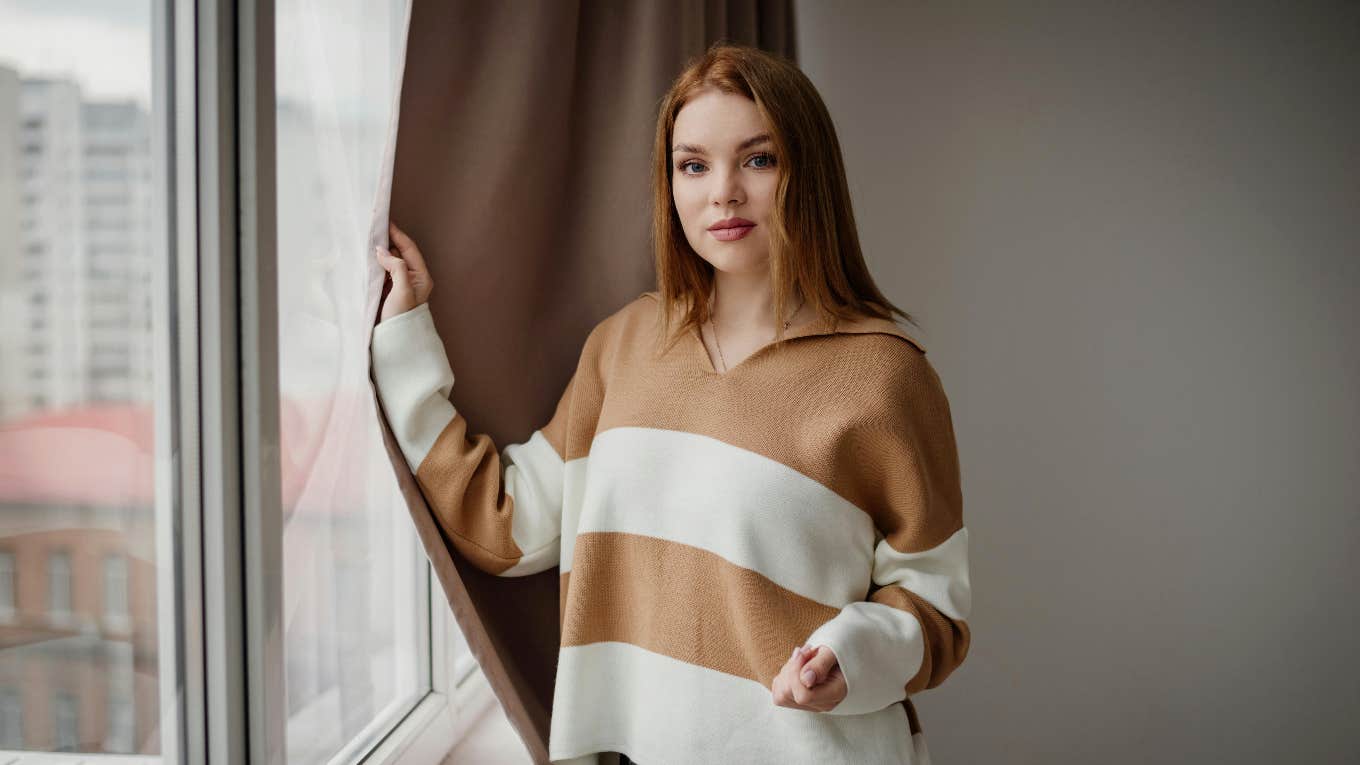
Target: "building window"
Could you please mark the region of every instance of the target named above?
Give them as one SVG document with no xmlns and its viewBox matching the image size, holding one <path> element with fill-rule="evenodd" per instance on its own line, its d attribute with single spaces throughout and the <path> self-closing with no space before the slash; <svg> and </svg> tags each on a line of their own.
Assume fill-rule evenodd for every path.
<svg viewBox="0 0 1360 765">
<path fill-rule="evenodd" d="M 114 629 L 122 631 L 129 628 L 129 607 L 128 568 L 126 556 L 121 554 L 110 554 L 105 557 L 103 574 L 104 614 L 106 622 Z"/>
<path fill-rule="evenodd" d="M 61 691 L 55 694 L 53 698 L 53 726 L 55 743 L 54 750 L 68 752 L 77 751 L 79 746 L 79 737 L 78 728 L 79 724 L 78 699 L 73 693 Z"/>
<path fill-rule="evenodd" d="M 23 716 L 22 699 L 18 688 L 10 686 L 0 687 L 0 748 L 7 749 L 19 749 L 24 746 L 23 729 Z"/>
<path fill-rule="evenodd" d="M 71 615 L 71 598 L 72 590 L 70 553 L 65 551 L 55 551 L 49 554 L 48 567 L 48 608 L 50 618 L 55 622 L 68 622 Z"/>
<path fill-rule="evenodd" d="M 108 736 L 104 745 L 105 751 L 113 753 L 134 753 L 134 712 L 131 700 L 126 698 L 110 699 L 109 716 L 109 727 Z"/>
<path fill-rule="evenodd" d="M 17 606 L 16 569 L 14 552 L 8 551 L 0 551 L 0 621 L 13 621 L 17 615 Z"/>
</svg>

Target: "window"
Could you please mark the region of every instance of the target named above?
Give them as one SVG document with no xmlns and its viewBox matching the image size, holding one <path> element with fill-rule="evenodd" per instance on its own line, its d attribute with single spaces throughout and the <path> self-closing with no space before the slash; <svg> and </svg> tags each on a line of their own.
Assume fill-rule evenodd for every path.
<svg viewBox="0 0 1360 765">
<path fill-rule="evenodd" d="M 129 627 L 127 558 L 120 554 L 110 554 L 104 558 L 103 585 L 104 618 L 107 624 L 120 631 L 125 630 Z"/>
<path fill-rule="evenodd" d="M 14 554 L 9 551 L 0 551 L 0 622 L 11 622 L 16 619 L 17 611 L 15 573 L 15 561 Z"/>
<path fill-rule="evenodd" d="M 203 762 L 226 755 L 228 744 L 250 762 L 284 751 L 287 764 L 435 762 L 450 748 L 478 698 L 489 700 L 429 569 L 388 464 L 360 348 L 367 341 L 370 221 L 386 204 L 383 182 L 409 8 L 386 0 L 281 0 L 105 3 L 53 0 L 0 6 L 0 152 L 0 216 L 16 233 L 9 279 L 0 280 L 0 326 L 32 330 L 1 334 L 0 393 L 0 463 L 22 455 L 26 470 L 0 472 L 0 617 L 33 622 L 37 639 L 0 644 L 0 747 L 45 754 L 32 762 L 97 763 L 103 754 L 139 755 L 133 762 Z M 252 24 L 251 8 L 274 21 L 277 42 Z M 244 710 L 242 716 L 210 715 L 208 709 Z"/>
<path fill-rule="evenodd" d="M 71 561 L 69 551 L 54 551 L 49 554 L 48 579 L 48 605 L 49 615 L 54 625 L 66 625 L 71 619 Z"/>
<path fill-rule="evenodd" d="M 152 132 L 158 118 L 168 124 L 171 114 L 153 86 L 169 62 L 153 41 L 169 42 L 168 27 L 153 33 L 153 15 L 164 21 L 170 3 L 161 0 L 111 4 L 56 0 L 0 6 L 0 222 L 17 237 L 0 281 L 0 326 L 22 330 L 0 333 L 0 465 L 22 458 L 23 471 L 0 471 L 0 618 L 21 624 L 24 639 L 0 642 L 0 748 L 72 754 L 55 762 L 97 761 L 97 754 L 156 754 L 175 739 L 175 698 L 161 709 L 162 668 L 174 673 L 180 640 L 174 580 L 172 529 L 180 508 L 155 467 L 170 451 L 157 434 L 157 413 L 174 412 L 176 401 L 167 372 L 173 359 L 168 322 L 143 309 L 139 321 L 107 322 L 101 300 L 126 313 L 133 306 L 153 306 L 169 317 L 168 242 L 156 245 L 150 232 L 168 227 L 165 174 L 151 172 L 153 157 L 163 164 L 171 157 L 165 131 Z M 93 161 L 125 191 L 124 202 L 109 206 L 84 170 Z M 99 261 L 113 285 L 82 277 L 97 251 L 115 252 Z M 104 344 L 124 349 L 114 363 L 94 360 Z M 160 375 L 153 354 L 128 351 L 158 346 L 163 354 Z M 96 157 L 116 148 L 116 162 Z"/>
<path fill-rule="evenodd" d="M 111 694 L 108 703 L 108 733 L 104 743 L 105 750 L 111 752 L 125 752 L 132 751 L 134 746 L 134 711 L 131 696 L 119 691 Z"/>
<path fill-rule="evenodd" d="M 18 688 L 13 686 L 0 686 L 0 748 L 7 749 L 20 749 L 24 747 L 24 713 L 21 696 Z"/>
<path fill-rule="evenodd" d="M 110 645 L 112 671 L 108 675 L 107 695 L 105 699 L 107 726 L 102 744 L 104 752 L 135 752 L 135 681 L 132 646 L 130 642 L 122 642 Z"/>
<path fill-rule="evenodd" d="M 78 700 L 74 694 L 67 691 L 59 691 L 53 695 L 52 716 L 54 739 L 54 751 L 65 752 L 73 752 L 78 751 L 79 738 L 79 709 Z"/>
</svg>

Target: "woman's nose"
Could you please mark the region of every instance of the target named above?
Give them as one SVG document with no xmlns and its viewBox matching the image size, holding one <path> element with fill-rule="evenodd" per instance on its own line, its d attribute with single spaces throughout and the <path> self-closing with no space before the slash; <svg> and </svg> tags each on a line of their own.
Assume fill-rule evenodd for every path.
<svg viewBox="0 0 1360 765">
<path fill-rule="evenodd" d="M 715 174 L 715 183 L 711 197 L 714 205 L 723 206 L 730 204 L 740 204 L 743 195 L 735 173 L 727 173 L 725 174 Z"/>
</svg>

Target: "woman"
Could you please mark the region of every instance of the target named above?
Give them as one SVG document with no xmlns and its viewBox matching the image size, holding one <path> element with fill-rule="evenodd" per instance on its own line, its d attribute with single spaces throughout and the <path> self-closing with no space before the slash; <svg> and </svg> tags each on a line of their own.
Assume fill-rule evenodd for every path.
<svg viewBox="0 0 1360 765">
<path fill-rule="evenodd" d="M 921 344 L 892 321 L 893 306 L 875 287 L 859 249 L 841 156 L 831 119 L 811 82 L 791 63 L 755 49 L 718 44 L 685 69 L 661 104 L 654 151 L 654 236 L 657 285 L 596 325 L 551 420 L 523 443 L 497 450 L 486 435 L 474 434 L 448 400 L 454 379 L 425 303 L 433 283 L 417 245 L 393 224 L 395 253 L 376 253 L 393 282 L 372 341 L 375 381 L 394 434 L 449 539 L 476 566 L 493 574 L 517 577 L 561 566 L 562 628 L 550 739 L 553 762 L 595 762 L 598 754 L 618 752 L 648 765 L 671 762 L 924 763 L 930 759 L 910 695 L 940 684 L 967 656 L 970 595 L 959 469 L 948 401 Z"/>
</svg>

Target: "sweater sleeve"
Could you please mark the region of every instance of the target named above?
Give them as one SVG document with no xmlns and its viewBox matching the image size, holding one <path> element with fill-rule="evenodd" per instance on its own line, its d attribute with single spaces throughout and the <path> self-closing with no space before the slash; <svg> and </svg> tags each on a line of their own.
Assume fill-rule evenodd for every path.
<svg viewBox="0 0 1360 765">
<path fill-rule="evenodd" d="M 400 448 L 438 523 L 455 548 L 479 569 L 500 576 L 523 576 L 543 571 L 559 564 L 567 426 L 576 376 L 568 384 L 549 423 L 534 431 L 525 442 L 508 445 L 498 451 L 488 434 L 469 434 L 467 421 L 449 399 L 455 379 L 442 342 L 437 333 L 427 303 L 383 321 L 374 327 L 370 351 L 378 397 Z"/>
<path fill-rule="evenodd" d="M 870 587 L 867 600 L 851 603 L 809 635 L 807 646 L 828 645 L 836 655 L 847 684 L 847 696 L 828 714 L 851 715 L 875 712 L 918 692 L 940 685 L 965 659 L 970 643 L 971 592 L 967 559 L 968 535 L 963 524 L 959 465 L 949 406 L 939 378 L 923 354 L 912 352 L 905 366 L 894 375 L 885 415 L 873 428 L 872 445 L 857 477 L 873 486 L 869 510 L 876 528 Z"/>
</svg>

